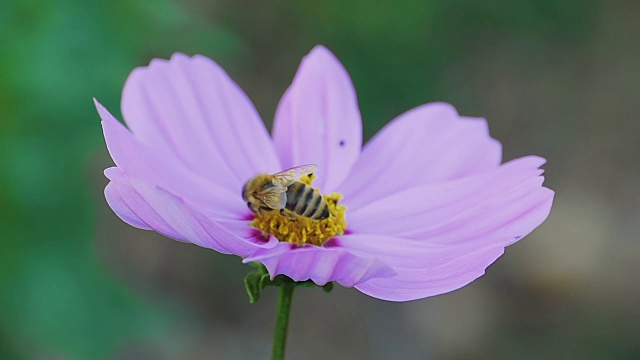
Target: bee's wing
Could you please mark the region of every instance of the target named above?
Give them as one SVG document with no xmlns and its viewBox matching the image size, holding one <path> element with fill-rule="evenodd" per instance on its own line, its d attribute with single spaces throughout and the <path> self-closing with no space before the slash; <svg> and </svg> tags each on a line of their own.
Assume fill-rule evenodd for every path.
<svg viewBox="0 0 640 360">
<path fill-rule="evenodd" d="M 284 209 L 287 201 L 286 192 L 287 187 L 285 187 L 276 186 L 257 193 L 254 196 L 261 201 L 267 206 L 272 209 Z"/>
<path fill-rule="evenodd" d="M 278 184 L 284 187 L 287 187 L 305 175 L 309 175 L 313 173 L 317 170 L 318 166 L 314 164 L 308 164 L 291 168 L 278 173 L 273 175 L 273 181 Z"/>
</svg>

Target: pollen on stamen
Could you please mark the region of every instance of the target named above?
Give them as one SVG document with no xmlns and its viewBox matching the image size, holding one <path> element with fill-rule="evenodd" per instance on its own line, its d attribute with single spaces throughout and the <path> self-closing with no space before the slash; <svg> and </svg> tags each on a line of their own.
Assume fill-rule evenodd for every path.
<svg viewBox="0 0 640 360">
<path fill-rule="evenodd" d="M 313 220 L 299 215 L 291 214 L 292 218 L 281 215 L 279 210 L 263 212 L 262 215 L 256 214 L 250 225 L 264 233 L 273 235 L 280 241 L 293 243 L 302 245 L 306 244 L 315 245 L 319 245 L 335 236 L 343 235 L 347 226 L 345 219 L 346 206 L 337 204 L 342 197 L 340 193 L 323 194 L 323 198 L 327 205 L 330 215 L 328 218 L 320 220 Z M 304 176 L 299 181 L 311 186 L 312 180 L 316 177 L 313 173 L 311 176 Z"/>
</svg>

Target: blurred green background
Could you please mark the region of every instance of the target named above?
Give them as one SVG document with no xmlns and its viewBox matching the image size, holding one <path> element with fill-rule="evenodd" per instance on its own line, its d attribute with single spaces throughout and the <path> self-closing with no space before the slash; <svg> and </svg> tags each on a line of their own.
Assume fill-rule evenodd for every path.
<svg viewBox="0 0 640 360">
<path fill-rule="evenodd" d="M 111 165 L 91 98 L 95 96 L 118 116 L 121 87 L 131 69 L 175 52 L 202 53 L 218 61 L 247 92 L 270 127 L 276 104 L 291 80 L 302 56 L 318 43 L 328 46 L 348 68 L 358 93 L 367 138 L 401 112 L 429 101 L 450 101 L 463 115 L 488 117 L 492 134 L 504 144 L 505 160 L 534 153 L 548 158 L 546 185 L 558 192 L 551 216 L 537 231 L 513 247 L 478 281 L 454 293 L 400 305 L 372 299 L 352 289 L 337 289 L 329 296 L 316 289 L 298 291 L 294 303 L 288 351 L 289 359 L 640 359 L 640 351 L 640 134 L 640 1 L 557 0 L 301 1 L 166 1 L 0 0 L 0 359 L 261 359 L 270 351 L 276 292 L 271 289 L 257 305 L 249 305 L 241 280 L 248 269 L 239 259 L 177 242 L 127 226 L 112 213 L 103 198 L 103 169 Z"/>
</svg>

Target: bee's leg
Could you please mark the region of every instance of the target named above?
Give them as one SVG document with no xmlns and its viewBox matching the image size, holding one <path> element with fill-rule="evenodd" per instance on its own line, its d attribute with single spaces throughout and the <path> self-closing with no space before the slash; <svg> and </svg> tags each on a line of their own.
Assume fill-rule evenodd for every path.
<svg viewBox="0 0 640 360">
<path fill-rule="evenodd" d="M 280 215 L 283 217 L 290 219 L 295 220 L 295 217 L 293 215 L 286 212 L 285 213 L 285 209 L 280 209 Z"/>
</svg>

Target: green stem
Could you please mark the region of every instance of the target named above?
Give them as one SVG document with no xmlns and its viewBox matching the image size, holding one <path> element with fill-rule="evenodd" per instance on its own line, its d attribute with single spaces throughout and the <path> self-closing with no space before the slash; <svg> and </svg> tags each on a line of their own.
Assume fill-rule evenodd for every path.
<svg viewBox="0 0 640 360">
<path fill-rule="evenodd" d="M 282 284 L 279 291 L 277 313 L 274 334 L 274 338 L 272 354 L 272 360 L 283 360 L 285 353 L 287 334 L 289 318 L 293 294 L 294 286 L 287 284 Z"/>
</svg>

